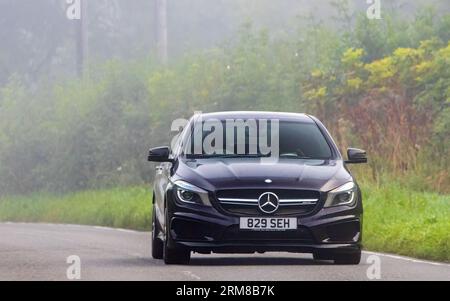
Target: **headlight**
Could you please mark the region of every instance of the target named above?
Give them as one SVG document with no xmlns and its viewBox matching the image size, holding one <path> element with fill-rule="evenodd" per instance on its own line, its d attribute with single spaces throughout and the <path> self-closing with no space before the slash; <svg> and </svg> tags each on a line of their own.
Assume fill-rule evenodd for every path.
<svg viewBox="0 0 450 301">
<path fill-rule="evenodd" d="M 176 194 L 178 200 L 184 203 L 197 204 L 206 205 L 211 206 L 209 199 L 208 192 L 196 186 L 184 181 L 179 180 L 174 182 L 174 187 Z"/>
<path fill-rule="evenodd" d="M 181 189 L 182 188 L 177 188 L 177 196 L 181 201 L 189 203 L 196 203 L 195 200 L 196 194 L 190 191 Z"/>
<path fill-rule="evenodd" d="M 355 202 L 357 197 L 357 187 L 353 182 L 349 182 L 329 192 L 328 195 L 325 205 L 325 207 L 341 206 L 345 205 L 350 206 L 354 205 Z"/>
</svg>

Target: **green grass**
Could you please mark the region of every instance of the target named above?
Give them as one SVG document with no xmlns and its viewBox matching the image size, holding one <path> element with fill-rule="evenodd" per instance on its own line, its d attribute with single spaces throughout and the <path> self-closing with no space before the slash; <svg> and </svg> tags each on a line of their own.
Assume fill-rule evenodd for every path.
<svg viewBox="0 0 450 301">
<path fill-rule="evenodd" d="M 151 190 L 140 187 L 135 187 L 131 188 L 118 188 L 110 190 L 88 191 L 80 192 L 67 195 L 60 197 L 45 195 L 34 195 L 30 197 L 13 197 L 0 200 L 0 221 L 21 222 L 34 222 L 61 223 L 104 226 L 129 229 L 146 230 L 151 229 Z"/>
<path fill-rule="evenodd" d="M 441 195 L 433 193 L 415 192 L 392 184 L 381 188 L 371 185 L 362 185 L 364 197 L 364 231 L 363 235 L 364 247 L 370 250 L 395 253 L 420 258 L 450 262 L 450 195 Z"/>
<path fill-rule="evenodd" d="M 393 184 L 381 187 L 370 184 L 362 184 L 365 210 L 364 217 L 364 247 L 370 250 L 394 253 L 421 258 L 450 262 L 450 196 L 431 193 L 414 192 Z M 149 230 L 151 226 L 151 190 L 140 187 L 107 190 L 79 192 L 61 197 L 42 195 L 36 195 L 29 197 L 14 197 L 0 200 L 0 221 L 23 222 L 40 222 L 94 225 L 141 230 Z"/>
</svg>

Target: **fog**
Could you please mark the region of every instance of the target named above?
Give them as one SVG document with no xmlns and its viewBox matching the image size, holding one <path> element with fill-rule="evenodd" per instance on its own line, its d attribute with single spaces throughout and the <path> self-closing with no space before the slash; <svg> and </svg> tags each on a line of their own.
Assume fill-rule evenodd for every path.
<svg viewBox="0 0 450 301">
<path fill-rule="evenodd" d="M 243 24 L 251 23 L 257 28 L 265 28 L 273 37 L 289 34 L 301 29 L 302 24 L 314 22 L 330 23 L 347 18 L 354 19 L 358 13 L 364 13 L 369 7 L 365 0 L 351 0 L 347 1 L 321 0 L 312 1 L 300 0 L 167 0 L 167 16 L 168 56 L 172 59 L 189 52 L 212 47 L 230 41 Z M 18 75 L 31 82 L 53 79 L 76 74 L 77 43 L 80 43 L 77 31 L 80 21 L 67 19 L 66 12 L 72 4 L 74 0 L 0 0 L 0 84 L 5 82 L 13 75 Z M 82 0 L 86 6 L 85 27 L 87 48 L 85 61 L 89 64 L 97 64 L 113 58 L 132 59 L 155 55 L 157 31 L 156 16 L 156 0 Z M 381 2 L 383 12 L 395 12 L 396 14 L 413 16 L 423 1 L 400 0 Z M 434 5 L 440 13 L 449 10 L 450 2 L 445 0 L 426 1 L 426 5 Z M 342 12 L 346 6 L 348 11 Z"/>
<path fill-rule="evenodd" d="M 195 111 L 260 110 L 310 113 L 321 119 L 329 129 L 341 149 L 351 146 L 366 149 L 370 156 L 369 166 L 361 172 L 363 177 L 378 183 L 385 178 L 394 178 L 411 187 L 444 192 L 450 192 L 450 110 L 448 104 L 450 97 L 450 1 L 389 0 L 329 0 L 80 0 L 0 0 L 0 196 L 44 192 L 57 193 L 122 186 L 148 185 L 153 179 L 153 168 L 146 160 L 148 148 L 168 144 L 174 134 L 170 130 L 172 121 L 190 117 Z"/>
</svg>

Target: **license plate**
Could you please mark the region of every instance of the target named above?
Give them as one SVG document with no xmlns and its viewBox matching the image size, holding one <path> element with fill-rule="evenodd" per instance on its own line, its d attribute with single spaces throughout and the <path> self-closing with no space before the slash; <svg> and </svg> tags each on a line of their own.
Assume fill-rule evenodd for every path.
<svg viewBox="0 0 450 301">
<path fill-rule="evenodd" d="M 297 228 L 297 218 L 240 218 L 240 229 L 244 230 L 267 231 L 275 231 L 296 230 Z"/>
</svg>

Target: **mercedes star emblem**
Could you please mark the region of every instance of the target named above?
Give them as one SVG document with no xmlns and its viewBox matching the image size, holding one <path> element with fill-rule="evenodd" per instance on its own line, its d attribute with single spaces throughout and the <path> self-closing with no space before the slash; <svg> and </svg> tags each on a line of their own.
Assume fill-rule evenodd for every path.
<svg viewBox="0 0 450 301">
<path fill-rule="evenodd" d="M 258 201 L 258 205 L 261 211 L 268 214 L 274 213 L 279 207 L 279 199 L 277 195 L 273 193 L 269 192 L 266 192 L 259 197 Z"/>
</svg>

